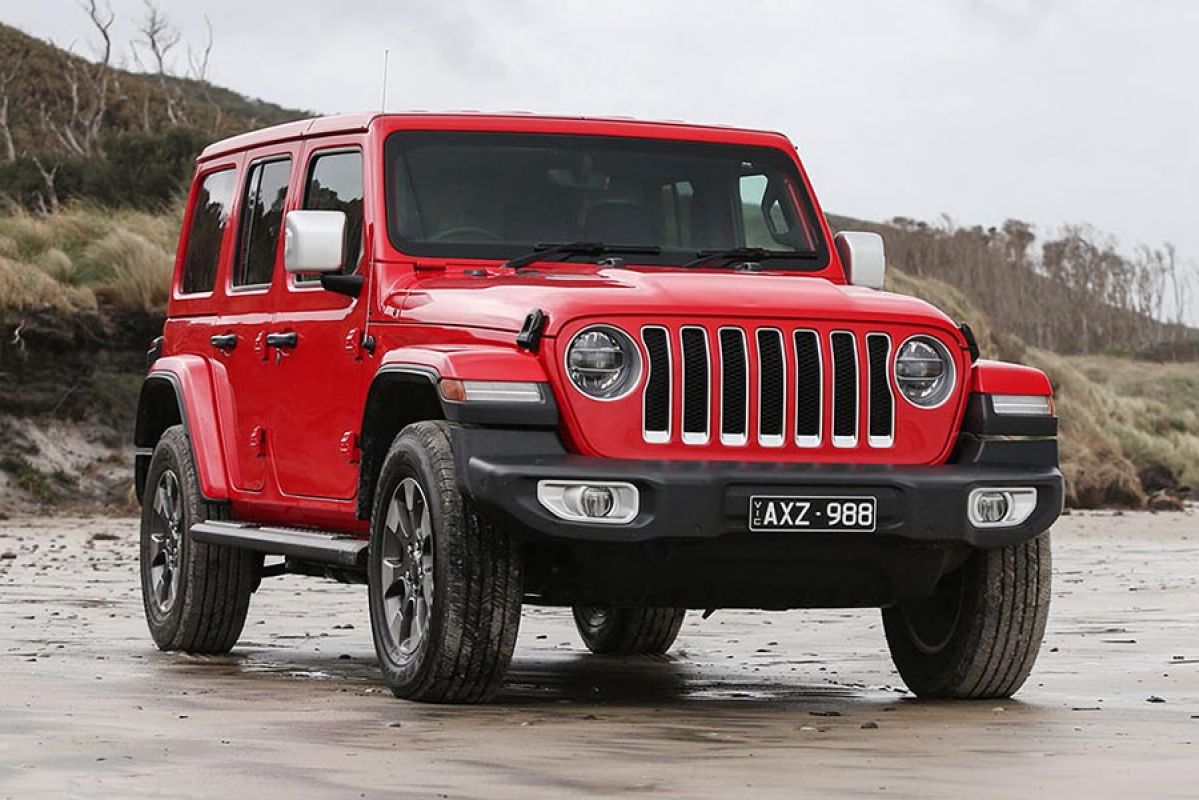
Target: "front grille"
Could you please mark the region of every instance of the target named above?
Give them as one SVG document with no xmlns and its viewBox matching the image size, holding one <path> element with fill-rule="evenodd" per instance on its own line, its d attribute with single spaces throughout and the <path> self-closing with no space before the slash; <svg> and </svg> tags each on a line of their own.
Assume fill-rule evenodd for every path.
<svg viewBox="0 0 1199 800">
<path fill-rule="evenodd" d="M 894 446 L 894 399 L 890 383 L 891 336 L 881 332 L 858 334 L 840 329 L 825 333 L 810 329 L 720 327 L 712 331 L 697 325 L 685 325 L 675 331 L 655 324 L 641 330 L 649 365 L 643 398 L 643 439 L 650 444 L 666 444 L 677 440 L 686 445 L 709 445 L 714 429 L 721 445 L 735 447 L 753 443 L 763 447 L 782 447 L 789 443 L 800 448 L 817 448 L 829 443 L 836 448 L 853 448 L 863 443 L 875 449 Z M 681 367 L 676 374 L 671 358 L 677 351 Z M 679 431 L 676 436 L 671 420 L 678 420 Z"/>
</svg>

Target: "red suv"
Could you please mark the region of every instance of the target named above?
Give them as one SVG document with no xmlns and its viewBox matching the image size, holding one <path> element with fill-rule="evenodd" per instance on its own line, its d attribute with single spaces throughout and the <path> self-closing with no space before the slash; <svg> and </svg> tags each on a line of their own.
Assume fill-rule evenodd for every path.
<svg viewBox="0 0 1199 800">
<path fill-rule="evenodd" d="M 1050 527 L 1063 505 L 1051 387 L 1044 373 L 980 358 L 969 330 L 922 301 L 883 291 L 883 240 L 869 232 L 832 235 L 793 147 L 781 134 L 689 125 L 517 116 L 403 114 L 342 116 L 293 123 L 229 139 L 203 151 L 190 193 L 163 336 L 154 343 L 138 412 L 136 482 L 142 500 L 141 573 L 148 626 L 159 648 L 202 653 L 227 652 L 238 639 L 252 594 L 264 578 L 289 572 L 366 584 L 374 642 L 385 679 L 398 697 L 468 703 L 493 695 L 512 656 L 523 602 L 571 607 L 582 640 L 596 654 L 661 654 L 673 644 L 687 609 L 880 607 L 895 666 L 915 694 L 931 697 L 1008 697 L 1027 679 L 1042 638 L 1050 595 Z"/>
</svg>

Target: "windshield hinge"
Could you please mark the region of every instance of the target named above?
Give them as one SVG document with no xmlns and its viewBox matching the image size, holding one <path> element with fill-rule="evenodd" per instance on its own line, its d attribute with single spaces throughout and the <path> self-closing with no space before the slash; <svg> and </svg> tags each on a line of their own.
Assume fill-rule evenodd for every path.
<svg viewBox="0 0 1199 800">
<path fill-rule="evenodd" d="M 965 323 L 960 323 L 959 328 L 966 341 L 971 358 L 972 363 L 977 361 L 980 356 L 980 350 L 975 336 L 969 325 Z"/>
<path fill-rule="evenodd" d="M 521 330 L 516 337 L 516 342 L 519 347 L 533 353 L 537 352 L 540 344 L 547 318 L 544 312 L 539 308 L 531 311 L 526 317 Z"/>
</svg>

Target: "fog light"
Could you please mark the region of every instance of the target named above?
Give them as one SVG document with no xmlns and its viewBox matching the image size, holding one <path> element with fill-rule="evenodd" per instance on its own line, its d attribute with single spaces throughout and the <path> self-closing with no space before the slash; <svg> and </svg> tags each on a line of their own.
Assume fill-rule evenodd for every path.
<svg viewBox="0 0 1199 800">
<path fill-rule="evenodd" d="M 607 517 L 614 507 L 615 499 L 612 492 L 609 488 L 587 486 L 582 489 L 580 496 L 580 505 L 585 515 L 594 518 Z"/>
<path fill-rule="evenodd" d="M 574 522 L 613 524 L 624 524 L 633 520 L 639 512 L 639 491 L 633 484 L 624 482 L 543 480 L 538 483 L 537 496 L 541 505 L 559 518 Z"/>
<path fill-rule="evenodd" d="M 1016 526 L 1027 520 L 1036 506 L 1037 492 L 1036 488 L 1024 488 L 995 487 L 975 489 L 970 493 L 967 503 L 968 516 L 972 525 L 979 528 Z"/>
<path fill-rule="evenodd" d="M 982 523 L 991 524 L 1000 522 L 1007 516 L 1009 509 L 1009 503 L 1006 495 L 1002 492 L 981 492 L 974 497 L 974 510 L 976 518 Z"/>
</svg>

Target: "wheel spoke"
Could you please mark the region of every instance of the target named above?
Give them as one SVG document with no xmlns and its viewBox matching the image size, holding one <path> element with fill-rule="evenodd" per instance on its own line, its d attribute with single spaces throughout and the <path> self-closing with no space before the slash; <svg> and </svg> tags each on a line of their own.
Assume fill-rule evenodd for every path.
<svg viewBox="0 0 1199 800">
<path fill-rule="evenodd" d="M 425 603 L 429 606 L 433 604 L 434 594 L 433 557 L 431 552 L 426 552 L 422 557 L 422 578 L 421 583 L 422 595 Z"/>
<path fill-rule="evenodd" d="M 415 650 L 420 644 L 423 639 L 427 624 L 428 612 L 428 606 L 423 598 L 416 598 L 413 603 L 412 618 L 410 630 L 410 634 L 409 649 Z"/>
<path fill-rule="evenodd" d="M 398 590 L 402 588 L 400 584 L 400 573 L 403 567 L 401 558 L 397 556 L 390 556 L 384 555 L 381 561 L 381 572 L 382 578 L 380 585 L 385 587 L 385 596 L 390 596 Z"/>
<path fill-rule="evenodd" d="M 165 483 L 160 481 L 155 493 L 155 499 L 154 508 L 164 522 L 169 522 L 169 516 L 167 494 Z"/>
<path fill-rule="evenodd" d="M 386 531 L 394 535 L 398 533 L 398 528 L 400 521 L 400 508 L 397 498 L 393 496 L 388 505 L 386 517 L 384 523 L 384 527 Z"/>
</svg>

